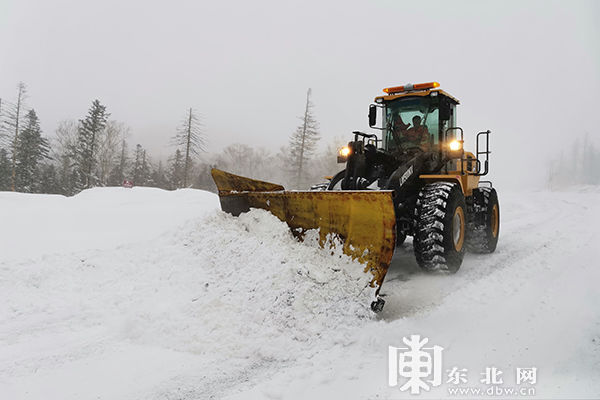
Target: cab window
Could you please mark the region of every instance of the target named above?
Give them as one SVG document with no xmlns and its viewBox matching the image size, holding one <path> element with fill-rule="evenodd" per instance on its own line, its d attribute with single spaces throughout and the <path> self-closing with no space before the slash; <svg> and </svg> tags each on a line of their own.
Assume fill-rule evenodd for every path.
<svg viewBox="0 0 600 400">
<path fill-rule="evenodd" d="M 418 147 L 424 150 L 428 150 L 433 146 L 438 144 L 439 136 L 439 111 L 436 99 L 429 97 L 404 97 L 396 100 L 387 104 L 386 109 L 386 122 L 385 143 L 386 149 L 391 151 L 398 150 L 405 150 L 412 147 Z"/>
</svg>

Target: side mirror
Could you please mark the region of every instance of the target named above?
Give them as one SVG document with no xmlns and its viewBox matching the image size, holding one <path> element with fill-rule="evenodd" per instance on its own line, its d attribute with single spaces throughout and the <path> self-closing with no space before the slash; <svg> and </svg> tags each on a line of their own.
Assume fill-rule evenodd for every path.
<svg viewBox="0 0 600 400">
<path fill-rule="evenodd" d="M 444 100 L 440 102 L 440 106 L 439 110 L 440 120 L 445 121 L 446 121 L 450 120 L 451 114 L 451 107 L 450 102 L 444 99 Z"/>
<path fill-rule="evenodd" d="M 377 113 L 377 106 L 373 104 L 372 103 L 369 107 L 369 115 L 368 113 L 369 121 L 369 125 L 370 127 L 374 127 L 376 125 Z"/>
</svg>

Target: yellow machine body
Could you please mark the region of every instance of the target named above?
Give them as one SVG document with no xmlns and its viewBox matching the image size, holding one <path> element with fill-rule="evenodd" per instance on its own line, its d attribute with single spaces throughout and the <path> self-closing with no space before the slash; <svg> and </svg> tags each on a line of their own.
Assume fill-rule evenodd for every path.
<svg viewBox="0 0 600 400">
<path fill-rule="evenodd" d="M 434 174 L 425 174 L 419 175 L 419 177 L 429 183 L 440 181 L 449 182 L 455 182 L 459 184 L 465 197 L 471 196 L 473 192 L 479 185 L 480 177 L 476 173 L 474 163 L 467 160 L 474 160 L 475 158 L 474 154 L 470 152 L 465 152 L 466 159 L 462 161 L 462 170 L 460 164 L 461 160 L 459 159 L 454 160 L 454 169 L 450 170 L 446 173 Z"/>
</svg>

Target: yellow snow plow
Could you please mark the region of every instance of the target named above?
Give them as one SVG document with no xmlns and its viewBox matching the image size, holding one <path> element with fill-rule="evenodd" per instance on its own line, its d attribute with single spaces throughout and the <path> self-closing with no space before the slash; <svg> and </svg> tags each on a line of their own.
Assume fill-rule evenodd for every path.
<svg viewBox="0 0 600 400">
<path fill-rule="evenodd" d="M 213 169 L 212 174 L 218 188 L 223 210 L 237 215 L 254 207 L 268 210 L 290 226 L 293 232 L 301 237 L 304 230 L 319 229 L 321 246 L 325 246 L 330 234 L 342 240 L 344 252 L 365 264 L 365 271 L 373 275 L 371 285 L 377 288 L 377 300 L 371 304 L 372 311 L 381 312 L 384 302 L 379 293 L 395 249 L 410 235 L 416 262 L 424 271 L 454 273 L 459 270 L 466 250 L 477 253 L 493 253 L 497 247 L 500 225 L 500 211 L 497 192 L 490 181 L 479 181 L 489 172 L 490 130 L 478 132 L 475 137 L 475 152 L 465 151 L 464 129 L 456 125 L 458 99 L 440 89 L 438 81 L 385 88 L 369 107 L 368 121 L 371 128 L 381 131 L 381 135 L 353 130 L 354 139 L 338 151 L 337 162 L 345 164 L 343 169 L 324 182 L 312 186 L 313 191 L 287 191 L 280 185 L 249 179 Z M 384 118 L 377 127 L 377 114 Z"/>
<path fill-rule="evenodd" d="M 213 168 L 211 173 L 217 187 L 222 210 L 237 216 L 254 208 L 265 209 L 288 224 L 295 236 L 301 239 L 304 231 L 314 229 L 319 229 L 320 245 L 324 247 L 331 243 L 330 239 L 339 239 L 343 244 L 344 253 L 364 264 L 364 272 L 372 274 L 371 286 L 376 287 L 378 293 L 386 274 L 392 258 L 395 245 L 395 216 L 392 198 L 392 191 L 286 191 L 283 186 L 267 182 L 250 179 L 232 174 Z"/>
</svg>

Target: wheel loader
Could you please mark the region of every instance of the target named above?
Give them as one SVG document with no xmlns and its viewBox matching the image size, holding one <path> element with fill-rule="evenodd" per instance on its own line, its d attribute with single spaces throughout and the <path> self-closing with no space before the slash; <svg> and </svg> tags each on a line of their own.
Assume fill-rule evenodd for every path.
<svg viewBox="0 0 600 400">
<path fill-rule="evenodd" d="M 342 244 L 344 253 L 364 264 L 364 272 L 372 274 L 371 285 L 377 288 L 371 308 L 375 313 L 382 310 L 384 302 L 379 293 L 396 247 L 402 244 L 407 236 L 412 236 L 414 253 L 418 264 L 423 270 L 455 273 L 460 267 L 466 250 L 487 254 L 496 250 L 500 225 L 498 196 L 490 181 L 479 180 L 489 172 L 489 130 L 476 133 L 475 153 L 464 151 L 464 130 L 456 125 L 458 100 L 439 88 L 437 81 L 384 88 L 385 95 L 376 97 L 368 109 L 369 126 L 382 134 L 353 132 L 353 140 L 340 150 L 337 161 L 345 166 L 325 184 L 317 185 L 311 191 L 286 191 L 283 186 L 238 176 L 216 169 L 211 172 L 218 189 L 222 210 L 237 216 L 254 208 L 266 209 L 288 224 L 296 236 L 301 239 L 306 230 L 318 229 L 321 246 L 333 245 L 332 238 Z M 377 114 L 382 116 L 382 126 L 377 126 Z"/>
</svg>

